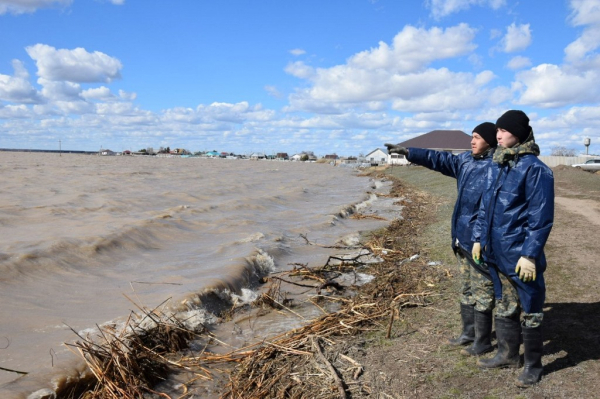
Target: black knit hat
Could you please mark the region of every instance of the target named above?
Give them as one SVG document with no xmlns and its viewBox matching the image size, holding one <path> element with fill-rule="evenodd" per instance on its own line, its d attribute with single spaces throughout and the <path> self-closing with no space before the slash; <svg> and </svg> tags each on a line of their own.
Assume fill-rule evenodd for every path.
<svg viewBox="0 0 600 399">
<path fill-rule="evenodd" d="M 518 138 L 520 143 L 525 142 L 529 136 L 531 131 L 531 127 L 529 125 L 529 119 L 526 114 L 522 111 L 518 110 L 509 110 L 502 115 L 496 122 L 496 127 L 503 129 L 509 132 Z"/>
<path fill-rule="evenodd" d="M 475 127 L 473 130 L 474 133 L 478 133 L 490 146 L 494 148 L 497 147 L 497 140 L 496 136 L 497 130 L 495 124 L 490 122 L 484 122 Z"/>
</svg>

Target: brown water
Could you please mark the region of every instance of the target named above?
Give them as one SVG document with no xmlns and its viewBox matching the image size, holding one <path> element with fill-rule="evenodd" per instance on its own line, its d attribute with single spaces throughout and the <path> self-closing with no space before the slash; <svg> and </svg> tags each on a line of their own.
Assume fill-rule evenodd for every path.
<svg viewBox="0 0 600 399">
<path fill-rule="evenodd" d="M 357 177 L 355 171 L 326 164 L 186 158 L 128 157 L 103 157 L 88 155 L 0 152 L 0 367 L 29 372 L 27 385 L 36 386 L 35 374 L 47 377 L 40 369 L 56 373 L 72 364 L 75 357 L 63 344 L 77 338 L 70 328 L 85 334 L 105 322 L 122 320 L 136 307 L 125 295 L 141 305 L 153 307 L 172 297 L 172 307 L 195 316 L 189 322 L 208 322 L 212 319 L 198 299 L 199 294 L 212 290 L 227 295 L 247 295 L 251 276 L 287 267 L 290 262 L 315 262 L 322 254 L 314 247 L 308 247 L 300 234 L 307 234 L 310 240 L 329 244 L 355 231 L 379 227 L 382 222 L 352 220 L 342 217 L 349 209 L 377 203 L 375 196 L 367 194 L 377 183 L 365 177 Z M 19 375 L 0 370 L 0 384 L 13 380 Z M 9 397 L 10 392 L 19 384 L 12 383 L 1 387 L 2 397 Z"/>
</svg>

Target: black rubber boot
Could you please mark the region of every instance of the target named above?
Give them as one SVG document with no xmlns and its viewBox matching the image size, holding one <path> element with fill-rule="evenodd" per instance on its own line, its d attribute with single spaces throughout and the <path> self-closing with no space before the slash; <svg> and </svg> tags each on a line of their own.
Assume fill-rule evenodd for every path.
<svg viewBox="0 0 600 399">
<path fill-rule="evenodd" d="M 498 343 L 498 350 L 496 354 L 493 358 L 485 359 L 479 359 L 477 363 L 478 367 L 485 368 L 518 367 L 520 363 L 519 349 L 520 345 L 521 325 L 518 316 L 511 318 L 495 317 L 497 339 Z"/>
<path fill-rule="evenodd" d="M 523 388 L 529 387 L 540 381 L 543 370 L 542 362 L 541 361 L 543 349 L 543 342 L 541 326 L 533 328 L 527 327 L 522 325 L 524 349 L 524 370 L 518 378 L 516 385 Z"/>
<path fill-rule="evenodd" d="M 474 322 L 475 338 L 473 344 L 468 347 L 461 350 L 460 354 L 467 356 L 478 356 L 492 351 L 493 347 L 491 343 L 492 323 L 492 312 L 481 312 L 474 310 Z"/>
<path fill-rule="evenodd" d="M 456 338 L 449 339 L 449 344 L 455 346 L 466 345 L 474 341 L 475 337 L 474 320 L 474 305 L 468 305 L 460 304 L 460 310 L 462 322 L 462 332 L 460 336 Z"/>
</svg>

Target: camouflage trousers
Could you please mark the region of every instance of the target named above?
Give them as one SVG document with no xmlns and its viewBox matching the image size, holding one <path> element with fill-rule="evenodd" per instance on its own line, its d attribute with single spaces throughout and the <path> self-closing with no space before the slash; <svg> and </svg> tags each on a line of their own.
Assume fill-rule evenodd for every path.
<svg viewBox="0 0 600 399">
<path fill-rule="evenodd" d="M 510 279 L 501 273 L 498 273 L 502 286 L 502 298 L 496 300 L 496 317 L 514 317 L 521 314 L 521 308 L 517 289 L 512 283 Z M 523 313 L 523 324 L 527 327 L 534 328 L 540 326 L 543 320 L 543 313 Z"/>
<path fill-rule="evenodd" d="M 471 258 L 460 250 L 455 251 L 458 263 L 459 279 L 459 299 L 461 304 L 466 305 L 474 305 L 476 310 L 480 312 L 490 312 L 494 307 L 495 302 L 493 284 L 489 275 L 485 275 L 484 272 L 474 267 L 471 262 Z M 486 265 L 481 266 L 485 271 Z"/>
</svg>

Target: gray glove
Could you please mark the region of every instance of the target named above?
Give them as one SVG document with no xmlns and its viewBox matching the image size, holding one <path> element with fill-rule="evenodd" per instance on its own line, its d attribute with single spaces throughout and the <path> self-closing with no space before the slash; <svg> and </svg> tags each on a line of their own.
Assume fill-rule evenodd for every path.
<svg viewBox="0 0 600 399">
<path fill-rule="evenodd" d="M 388 143 L 383 144 L 387 147 L 388 151 L 390 154 L 394 153 L 402 155 L 407 156 L 409 152 L 405 147 L 401 147 L 401 146 Z"/>
</svg>

